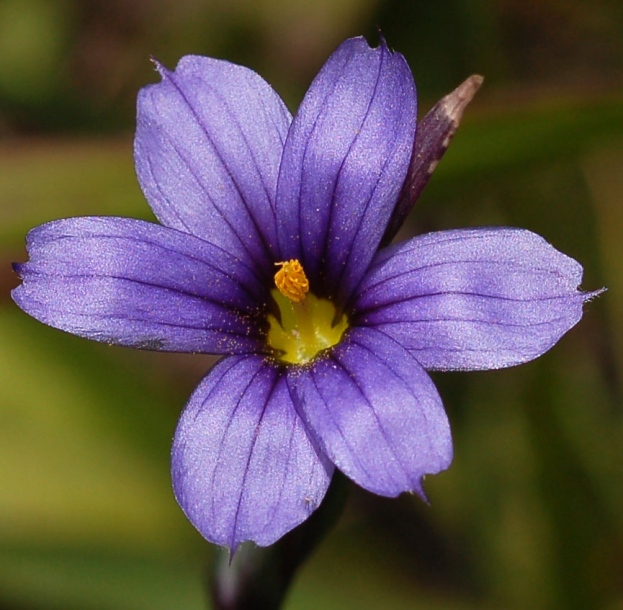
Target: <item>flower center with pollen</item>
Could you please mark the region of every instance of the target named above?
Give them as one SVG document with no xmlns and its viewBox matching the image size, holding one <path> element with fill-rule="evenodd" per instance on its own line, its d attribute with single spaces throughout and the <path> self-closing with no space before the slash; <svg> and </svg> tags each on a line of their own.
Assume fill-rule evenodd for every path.
<svg viewBox="0 0 623 610">
<path fill-rule="evenodd" d="M 313 293 L 309 292 L 309 282 L 301 264 L 297 259 L 293 260 L 276 263 L 280 268 L 274 276 L 276 288 L 270 291 L 279 308 L 280 319 L 269 314 L 268 321 L 270 326 L 267 338 L 269 346 L 275 350 L 279 359 L 292 364 L 307 364 L 320 352 L 338 343 L 348 326 L 346 315 L 337 316 L 335 305 L 329 300 L 317 298 Z"/>
</svg>

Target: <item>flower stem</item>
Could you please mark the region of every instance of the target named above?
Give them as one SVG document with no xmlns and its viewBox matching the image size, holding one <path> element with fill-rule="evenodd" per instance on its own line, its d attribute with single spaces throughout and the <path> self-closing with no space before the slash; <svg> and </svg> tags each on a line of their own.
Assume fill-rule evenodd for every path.
<svg viewBox="0 0 623 610">
<path fill-rule="evenodd" d="M 248 544 L 241 545 L 231 562 L 226 552 L 219 553 L 214 566 L 210 584 L 211 597 L 214 610 L 278 610 L 281 606 L 290 584 L 298 569 L 338 520 L 346 501 L 348 481 L 344 475 L 336 471 L 326 496 L 321 505 L 309 519 L 286 535 L 270 547 L 259 547 Z"/>
</svg>

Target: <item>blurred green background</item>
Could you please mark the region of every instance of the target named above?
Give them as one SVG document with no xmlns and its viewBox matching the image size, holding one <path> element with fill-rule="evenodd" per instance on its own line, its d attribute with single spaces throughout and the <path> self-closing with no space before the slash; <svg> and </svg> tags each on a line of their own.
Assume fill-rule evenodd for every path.
<svg viewBox="0 0 623 610">
<path fill-rule="evenodd" d="M 184 53 L 207 54 L 246 64 L 262 74 L 294 109 L 320 65 L 343 38 L 363 33 L 375 42 L 379 27 L 391 46 L 406 55 L 418 84 L 421 113 L 473 72 L 487 77 L 450 149 L 409 221 L 411 232 L 491 224 L 530 228 L 585 265 L 584 289 L 610 288 L 607 293 L 586 307 L 585 319 L 545 356 L 522 367 L 495 372 L 434 374 L 454 427 L 455 462 L 449 471 L 426 481 L 431 506 L 407 495 L 390 501 L 353 488 L 343 519 L 294 581 L 286 609 L 476 609 L 623 608 L 623 417 L 621 398 L 623 361 L 623 25 L 621 0 L 229 0 L 0 0 L 0 546 L 0 607 L 4 610 L 192 610 L 205 608 L 204 577 L 215 552 L 184 519 L 170 491 L 168 457 L 176 419 L 188 395 L 212 362 L 208 357 L 138 352 L 91 343 L 43 326 L 19 311 L 8 294 L 16 283 L 9 262 L 26 258 L 22 240 L 28 229 L 47 220 L 74 215 L 118 215 L 152 218 L 133 174 L 132 145 L 135 95 L 139 87 L 156 80 L 150 54 L 172 68 Z"/>
</svg>

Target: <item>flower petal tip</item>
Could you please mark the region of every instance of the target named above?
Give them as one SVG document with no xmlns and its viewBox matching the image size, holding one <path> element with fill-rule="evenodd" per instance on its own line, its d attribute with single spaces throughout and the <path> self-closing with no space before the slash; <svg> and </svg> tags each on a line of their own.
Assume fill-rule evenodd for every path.
<svg viewBox="0 0 623 610">
<path fill-rule="evenodd" d="M 381 49 L 389 51 L 390 53 L 394 52 L 390 49 L 384 36 L 379 28 L 378 32 L 379 40 L 379 44 L 377 48 L 381 47 Z"/>
<path fill-rule="evenodd" d="M 160 75 L 163 79 L 165 77 L 168 71 L 167 70 L 160 61 L 153 56 L 150 56 L 150 60 L 156 70 Z"/>
<path fill-rule="evenodd" d="M 584 302 L 587 303 L 595 299 L 608 290 L 607 287 L 601 287 L 603 288 L 597 290 L 585 293 L 583 293 Z"/>
<path fill-rule="evenodd" d="M 417 495 L 424 503 L 430 506 L 430 501 L 424 490 L 423 485 L 425 479 L 425 475 L 420 478 L 420 479 L 417 485 L 409 492 L 413 495 Z"/>
<path fill-rule="evenodd" d="M 25 263 L 23 263 L 13 262 L 11 266 L 14 273 L 17 274 L 20 279 L 22 279 L 22 273 L 23 267 Z"/>
</svg>

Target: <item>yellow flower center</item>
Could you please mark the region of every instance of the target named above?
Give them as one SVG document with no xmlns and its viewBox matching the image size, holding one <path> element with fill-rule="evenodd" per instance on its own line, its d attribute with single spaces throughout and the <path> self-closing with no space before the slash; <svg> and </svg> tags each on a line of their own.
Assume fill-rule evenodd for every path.
<svg viewBox="0 0 623 610">
<path fill-rule="evenodd" d="M 280 310 L 280 319 L 272 315 L 268 315 L 269 329 L 267 338 L 269 346 L 273 349 L 280 360 L 293 364 L 306 364 L 322 351 L 338 343 L 348 326 L 347 316 L 342 315 L 336 320 L 336 308 L 331 301 L 318 298 L 309 291 L 309 283 L 302 266 L 298 260 L 294 259 L 289 261 L 277 263 L 281 268 L 275 275 L 275 284 L 278 289 L 273 289 L 271 293 Z"/>
</svg>

